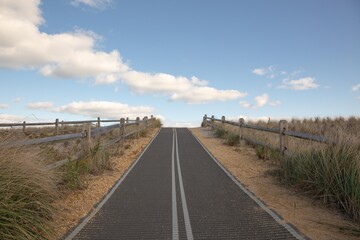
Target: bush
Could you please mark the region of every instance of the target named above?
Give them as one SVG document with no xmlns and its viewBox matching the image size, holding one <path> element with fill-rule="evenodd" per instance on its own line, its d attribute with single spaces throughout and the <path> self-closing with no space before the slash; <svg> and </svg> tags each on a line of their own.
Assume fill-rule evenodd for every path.
<svg viewBox="0 0 360 240">
<path fill-rule="evenodd" d="M 37 163 L 29 153 L 23 154 L 19 152 L 14 152 L 2 149 L 0 153 L 0 239 L 47 239 L 54 235 L 53 229 L 49 222 L 53 218 L 54 210 L 52 203 L 56 196 L 56 179 L 53 173 L 47 170 L 44 165 Z"/>
<path fill-rule="evenodd" d="M 218 138 L 224 138 L 227 133 L 225 129 L 217 127 L 213 130 L 213 135 Z"/>
<path fill-rule="evenodd" d="M 255 145 L 255 152 L 259 159 L 270 160 L 275 161 L 279 161 L 280 159 L 280 153 L 278 150 L 272 149 L 266 146 Z"/>
<path fill-rule="evenodd" d="M 313 150 L 307 153 L 299 154 L 282 162 L 278 173 L 281 179 L 288 184 L 296 186 L 310 194 L 320 199 L 324 202 L 336 206 L 341 209 L 354 219 L 360 221 L 360 159 L 359 150 L 346 143 L 341 143 L 335 147 L 329 145 L 323 149 L 317 150 Z"/>
<path fill-rule="evenodd" d="M 153 123 L 153 127 L 157 128 L 161 128 L 162 124 L 161 120 L 159 119 L 155 119 Z"/>
<path fill-rule="evenodd" d="M 230 132 L 226 135 L 225 141 L 225 145 L 226 144 L 230 146 L 234 146 L 238 144 L 239 144 L 240 138 L 241 137 L 237 134 Z"/>
<path fill-rule="evenodd" d="M 83 149 L 89 149 L 85 150 L 83 156 L 79 160 L 69 161 L 63 168 L 62 180 L 61 184 L 66 187 L 65 188 L 73 190 L 76 189 L 83 189 L 87 187 L 87 186 L 83 179 L 85 175 L 89 173 L 95 175 L 99 175 L 105 170 L 112 170 L 112 164 L 109 153 L 107 150 L 100 147 L 100 142 L 98 141 L 93 147 L 89 148 L 87 146 L 83 146 Z"/>
</svg>

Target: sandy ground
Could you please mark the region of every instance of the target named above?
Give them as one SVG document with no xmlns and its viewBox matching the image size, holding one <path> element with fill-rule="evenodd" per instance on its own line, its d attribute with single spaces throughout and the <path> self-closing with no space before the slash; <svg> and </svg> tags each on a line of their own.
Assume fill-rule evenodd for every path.
<svg viewBox="0 0 360 240">
<path fill-rule="evenodd" d="M 69 192 L 54 203 L 55 207 L 59 210 L 54 220 L 54 223 L 57 229 L 57 238 L 61 238 L 65 234 L 73 227 L 77 225 L 80 219 L 86 216 L 104 196 L 109 190 L 131 165 L 137 158 L 158 131 L 158 129 L 152 129 L 146 137 L 127 141 L 126 144 L 130 144 L 130 148 L 125 150 L 123 155 L 112 159 L 114 166 L 112 171 L 108 171 L 98 176 L 89 175 L 86 177 L 87 187 L 86 189 Z"/>
<path fill-rule="evenodd" d="M 266 172 L 275 166 L 263 160 L 259 160 L 256 155 L 254 149 L 247 147 L 232 147 L 224 145 L 222 140 L 210 136 L 208 131 L 202 128 L 191 129 L 192 132 L 221 163 L 225 167 L 245 186 L 267 205 L 271 209 L 275 210 L 279 214 L 288 222 L 295 226 L 304 234 L 312 239 L 327 240 L 331 239 L 342 240 L 347 239 L 351 240 L 360 238 L 339 231 L 339 227 L 344 226 L 353 227 L 354 223 L 347 221 L 343 215 L 339 212 L 325 207 L 321 202 L 312 200 L 308 197 L 304 196 L 285 186 L 281 186 L 277 180 Z"/>
</svg>

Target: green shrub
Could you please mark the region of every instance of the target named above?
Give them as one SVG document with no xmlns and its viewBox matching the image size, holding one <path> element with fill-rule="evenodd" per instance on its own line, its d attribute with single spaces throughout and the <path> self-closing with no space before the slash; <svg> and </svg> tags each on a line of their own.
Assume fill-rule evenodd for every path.
<svg viewBox="0 0 360 240">
<path fill-rule="evenodd" d="M 71 190 L 78 189 L 82 189 L 88 187 L 84 181 L 84 175 L 89 174 L 97 175 L 101 174 L 105 170 L 112 170 L 112 164 L 109 153 L 107 149 L 101 148 L 100 141 L 97 141 L 95 145 L 89 148 L 87 146 L 83 146 L 84 152 L 83 156 L 80 159 L 71 161 L 68 162 L 63 169 L 62 180 L 61 184 L 66 188 Z"/>
<path fill-rule="evenodd" d="M 231 132 L 227 133 L 227 134 L 225 138 L 225 144 L 229 145 L 230 146 L 234 146 L 238 144 L 239 144 L 240 138 L 241 137 L 237 134 Z"/>
<path fill-rule="evenodd" d="M 214 136 L 218 138 L 224 138 L 227 133 L 226 130 L 220 127 L 216 127 L 215 129 L 214 127 L 213 134 Z"/>
<path fill-rule="evenodd" d="M 289 158 L 281 163 L 279 173 L 280 179 L 289 184 L 294 185 L 329 204 L 335 205 L 356 220 L 360 220 L 360 156 L 357 148 L 354 149 L 350 144 L 345 143 L 341 143 L 335 147 L 329 145 L 323 149 L 317 150 L 313 150 L 307 153 L 299 154 Z"/>
<path fill-rule="evenodd" d="M 270 160 L 275 161 L 279 161 L 280 159 L 280 153 L 278 150 L 272 149 L 266 146 L 256 145 L 255 148 L 255 152 L 259 159 Z"/>
</svg>

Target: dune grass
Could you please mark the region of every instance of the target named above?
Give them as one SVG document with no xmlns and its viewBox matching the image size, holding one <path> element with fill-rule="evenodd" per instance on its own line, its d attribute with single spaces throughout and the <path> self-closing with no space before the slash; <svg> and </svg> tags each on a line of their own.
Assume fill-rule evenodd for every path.
<svg viewBox="0 0 360 240">
<path fill-rule="evenodd" d="M 43 164 L 33 161 L 31 154 L 18 151 L 0 149 L 0 239 L 47 239 L 54 235 L 53 227 L 50 223 L 55 210 L 51 204 L 56 197 L 56 178 L 53 172 L 47 170 Z"/>
<path fill-rule="evenodd" d="M 280 161 L 280 153 L 275 149 L 279 148 L 279 135 L 250 129 L 244 129 L 244 137 L 263 143 L 267 146 L 257 146 L 249 142 L 248 144 L 254 147 L 257 155 L 260 159 L 270 160 L 278 166 L 278 169 L 273 172 L 283 183 L 296 187 L 305 193 L 323 201 L 325 203 L 341 210 L 354 220 L 360 223 L 360 119 L 355 117 L 351 117 L 347 119 L 341 117 L 333 119 L 329 118 L 297 119 L 293 119 L 289 121 L 289 130 L 325 136 L 328 139 L 335 144 L 324 144 L 288 137 L 288 154 L 284 160 Z M 230 145 L 239 144 L 238 135 L 239 131 L 237 127 L 228 125 L 224 127 L 217 123 L 213 132 L 215 137 L 220 137 L 224 139 L 224 143 Z M 260 121 L 256 122 L 246 122 L 249 124 L 273 128 L 278 128 L 278 121 Z"/>
<path fill-rule="evenodd" d="M 111 170 L 113 165 L 109 156 L 115 152 L 118 153 L 120 149 L 129 148 L 130 144 L 115 144 L 111 147 L 105 148 L 101 147 L 102 141 L 108 141 L 118 136 L 118 133 L 113 133 L 94 140 L 93 144 L 89 144 L 85 141 L 77 140 L 74 142 L 65 142 L 51 146 L 28 148 L 24 149 L 20 148 L 12 148 L 10 149 L 0 148 L 0 239 L 20 240 L 37 239 L 55 239 L 56 234 L 55 228 L 52 224 L 53 215 L 61 209 L 55 209 L 53 205 L 54 200 L 59 197 L 59 192 L 64 193 L 69 191 L 82 189 L 88 187 L 83 177 L 88 174 L 99 175 L 107 170 Z M 55 171 L 51 171 L 47 169 L 46 165 L 54 161 L 44 158 L 55 158 L 58 160 L 63 157 L 60 151 L 66 149 L 76 152 L 81 150 L 79 161 L 70 161 L 65 165 Z M 27 138 L 27 136 L 23 136 L 17 131 L 3 131 L 0 136 L 1 140 L 10 142 Z M 160 120 L 156 120 L 148 127 L 153 128 L 157 128 L 161 126 Z M 139 136 L 146 136 L 148 131 L 144 131 Z"/>
</svg>

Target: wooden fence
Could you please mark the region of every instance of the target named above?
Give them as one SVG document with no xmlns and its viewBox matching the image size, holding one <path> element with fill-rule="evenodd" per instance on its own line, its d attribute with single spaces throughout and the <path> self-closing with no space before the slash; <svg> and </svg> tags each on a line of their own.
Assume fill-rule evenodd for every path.
<svg viewBox="0 0 360 240">
<path fill-rule="evenodd" d="M 317 142 L 330 144 L 328 143 L 334 144 L 333 142 L 329 142 L 324 136 L 316 135 L 288 130 L 288 122 L 285 120 L 279 120 L 279 128 L 270 128 L 259 126 L 254 125 L 246 124 L 243 118 L 239 118 L 239 122 L 235 122 L 226 120 L 224 115 L 221 119 L 216 119 L 213 114 L 211 118 L 206 115 L 203 118 L 202 126 L 206 127 L 208 126 L 215 127 L 215 122 L 221 123 L 223 128 L 226 123 L 233 126 L 237 126 L 239 129 L 239 134 L 240 140 L 244 140 L 251 143 L 255 145 L 259 145 L 269 147 L 268 145 L 254 140 L 250 138 L 244 137 L 244 129 L 251 129 L 273 133 L 279 135 L 280 144 L 278 149 L 276 149 L 280 151 L 281 159 L 285 155 L 288 149 L 287 142 L 288 144 L 287 138 L 288 136 Z"/>
<path fill-rule="evenodd" d="M 139 132 L 149 127 L 156 119 L 151 115 L 151 118 L 145 117 L 141 120 L 138 116 L 135 120 L 129 120 L 129 118 L 122 118 L 118 120 L 100 120 L 100 117 L 96 120 L 76 121 L 65 121 L 59 122 L 57 118 L 55 122 L 37 123 L 1 123 L 0 127 L 6 128 L 10 128 L 22 126 L 25 132 L 27 126 L 31 126 L 35 127 L 40 126 L 49 126 L 53 125 L 55 129 L 55 134 L 54 136 L 32 139 L 6 142 L 0 143 L 0 148 L 6 148 L 19 147 L 39 144 L 55 142 L 67 140 L 81 139 L 87 141 L 91 145 L 93 137 L 95 137 L 104 135 L 115 129 L 119 129 L 119 135 L 113 139 L 101 145 L 102 149 L 108 147 L 118 142 L 122 142 L 127 138 L 133 135 L 139 136 Z M 59 135 L 59 127 L 63 127 L 65 125 L 82 125 L 82 132 Z M 70 160 L 78 160 L 78 156 L 73 159 L 67 158 L 51 164 L 47 166 L 50 169 L 61 166 Z M 101 127 L 101 123 L 117 123 L 107 126 Z M 126 127 L 128 127 L 133 125 L 131 132 L 126 132 Z M 92 123 L 96 123 L 96 127 L 92 128 Z"/>
</svg>

